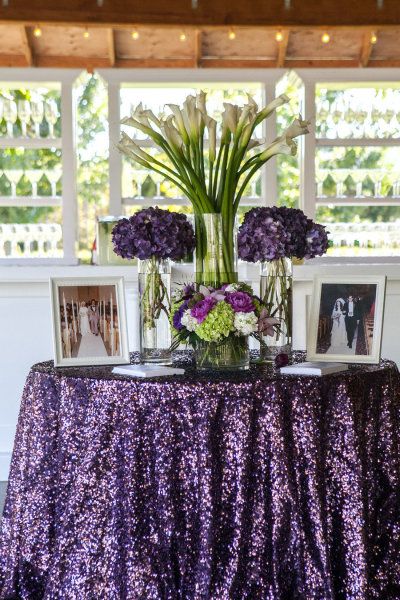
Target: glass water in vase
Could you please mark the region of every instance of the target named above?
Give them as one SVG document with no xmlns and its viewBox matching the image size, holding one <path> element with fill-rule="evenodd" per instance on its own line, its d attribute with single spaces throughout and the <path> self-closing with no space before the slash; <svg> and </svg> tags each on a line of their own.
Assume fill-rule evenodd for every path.
<svg viewBox="0 0 400 600">
<path fill-rule="evenodd" d="M 217 288 L 226 283 L 234 283 L 238 281 L 236 239 L 234 223 L 230 224 L 225 221 L 220 213 L 196 213 L 195 218 L 196 244 L 195 255 L 195 279 L 196 283 Z"/>
<path fill-rule="evenodd" d="M 250 361 L 248 336 L 235 336 L 231 335 L 220 342 L 209 342 L 201 340 L 197 340 L 194 350 L 196 364 L 196 368 L 202 370 L 208 369 L 217 370 L 248 370 Z"/>
<path fill-rule="evenodd" d="M 262 345 L 260 349 L 261 358 L 268 360 L 273 361 L 278 354 L 283 353 L 290 354 L 292 349 L 292 294 L 293 284 L 291 259 L 287 258 L 280 258 L 275 260 L 262 262 L 261 266 L 260 289 L 260 296 L 266 306 L 269 316 L 277 319 L 278 323 L 275 328 L 274 336 L 264 336 L 265 345 Z"/>
<path fill-rule="evenodd" d="M 142 361 L 154 363 L 168 363 L 171 359 L 171 332 L 169 320 L 171 279 L 171 269 L 169 260 L 162 260 L 152 256 L 149 260 L 138 260 L 139 298 L 140 332 L 140 357 Z"/>
</svg>

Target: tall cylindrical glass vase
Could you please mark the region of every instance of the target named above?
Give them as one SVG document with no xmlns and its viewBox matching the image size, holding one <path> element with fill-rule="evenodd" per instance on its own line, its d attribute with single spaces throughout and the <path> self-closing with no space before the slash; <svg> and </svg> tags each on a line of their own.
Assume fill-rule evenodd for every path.
<svg viewBox="0 0 400 600">
<path fill-rule="evenodd" d="M 274 336 L 265 336 L 264 339 L 266 346 L 261 346 L 261 356 L 267 360 L 273 360 L 277 354 L 284 353 L 290 354 L 292 347 L 292 263 L 290 259 L 286 258 L 281 258 L 276 260 L 261 263 L 260 296 L 266 306 L 269 316 L 278 320 Z"/>
<path fill-rule="evenodd" d="M 168 363 L 171 359 L 171 330 L 169 321 L 171 278 L 171 269 L 169 260 L 161 260 L 152 256 L 149 260 L 138 260 L 139 300 L 140 334 L 140 356 L 142 361 L 156 363 Z"/>
<path fill-rule="evenodd" d="M 195 214 L 196 247 L 195 254 L 195 277 L 196 283 L 218 288 L 225 283 L 232 283 L 237 282 L 238 278 L 237 273 L 237 258 L 236 239 L 234 223 L 230 224 L 223 221 L 223 216 L 219 213 L 206 213 L 204 214 Z"/>
</svg>

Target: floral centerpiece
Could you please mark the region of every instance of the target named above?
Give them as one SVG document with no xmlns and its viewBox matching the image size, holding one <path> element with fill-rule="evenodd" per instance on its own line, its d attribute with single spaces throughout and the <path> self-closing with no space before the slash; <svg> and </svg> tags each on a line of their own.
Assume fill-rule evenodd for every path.
<svg viewBox="0 0 400 600">
<path fill-rule="evenodd" d="M 269 317 L 264 303 L 254 294 L 249 286 L 243 283 L 233 283 L 217 289 L 203 285 L 198 288 L 192 284 L 188 285 L 177 291 L 173 299 L 171 314 L 171 321 L 174 332 L 174 345 L 178 346 L 182 342 L 190 343 L 195 349 L 197 368 L 223 368 L 244 369 L 248 368 L 249 362 L 248 336 L 252 336 L 263 343 L 262 335 L 273 335 L 277 320 Z"/>
<path fill-rule="evenodd" d="M 112 238 L 115 254 L 128 259 L 138 258 L 139 288 L 140 342 L 141 358 L 146 361 L 166 362 L 170 360 L 171 336 L 169 322 L 170 300 L 170 265 L 169 260 L 178 261 L 194 250 L 195 240 L 193 228 L 186 215 L 172 212 L 155 207 L 141 210 L 130 217 L 121 219 L 114 227 L 112 233 Z"/>
<path fill-rule="evenodd" d="M 260 294 L 270 316 L 276 318 L 278 322 L 273 339 L 269 341 L 267 354 L 273 355 L 291 350 L 292 327 L 292 284 L 291 259 L 310 259 L 324 254 L 328 247 L 328 237 L 325 227 L 308 218 L 301 210 L 275 206 L 254 208 L 247 213 L 238 233 L 238 251 L 241 259 L 250 262 L 261 262 Z"/>
<path fill-rule="evenodd" d="M 130 117 L 123 118 L 122 123 L 139 130 L 151 139 L 162 155 L 163 159 L 143 149 L 124 132 L 118 146 L 119 150 L 129 158 L 143 167 L 158 173 L 178 187 L 191 202 L 195 216 L 196 230 L 196 250 L 195 269 L 197 282 L 216 286 L 237 281 L 234 232 L 235 218 L 241 199 L 251 179 L 264 164 L 276 154 L 296 154 L 294 138 L 308 132 L 307 122 L 298 117 L 278 138 L 265 147 L 256 136 L 256 128 L 280 106 L 290 101 L 286 95 L 282 95 L 260 110 L 253 98 L 248 97 L 248 103 L 241 107 L 225 102 L 220 124 L 208 114 L 205 93 L 201 91 L 197 96 L 189 95 L 181 107 L 174 104 L 167 105 L 171 113 L 166 116 L 157 116 L 139 104 Z"/>
</svg>

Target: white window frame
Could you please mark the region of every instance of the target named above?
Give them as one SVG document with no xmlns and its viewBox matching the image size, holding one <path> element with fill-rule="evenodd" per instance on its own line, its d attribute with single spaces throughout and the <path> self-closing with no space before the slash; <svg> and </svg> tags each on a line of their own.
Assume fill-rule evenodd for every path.
<svg viewBox="0 0 400 600">
<path fill-rule="evenodd" d="M 76 101 L 74 84 L 82 70 L 35 68 L 0 68 L 0 82 L 6 84 L 25 85 L 31 83 L 55 83 L 60 85 L 61 105 L 61 119 L 62 135 L 60 140 L 34 139 L 18 139 L 12 140 L 0 138 L 0 149 L 11 147 L 22 147 L 26 149 L 43 149 L 55 147 L 62 150 L 62 195 L 60 199 L 49 199 L 48 205 L 45 198 L 36 201 L 27 198 L 13 202 L 6 198 L 0 198 L 0 205 L 5 206 L 62 206 L 62 225 L 63 257 L 59 258 L 0 258 L 0 265 L 49 265 L 53 264 L 76 265 L 78 261 L 76 252 L 77 240 L 77 196 L 76 185 L 77 179 L 76 160 L 77 156 L 76 143 Z"/>
<path fill-rule="evenodd" d="M 335 146 L 374 146 L 379 147 L 395 146 L 400 148 L 400 138 L 393 139 L 377 138 L 351 138 L 332 140 L 318 139 L 314 132 L 301 138 L 300 167 L 300 206 L 310 218 L 314 218 L 317 205 L 329 204 L 339 206 L 344 204 L 340 199 L 330 198 L 326 201 L 317 198 L 316 191 L 315 164 L 316 151 L 318 147 Z M 399 83 L 400 77 L 400 70 L 395 68 L 369 69 L 299 69 L 295 71 L 303 85 L 301 108 L 303 114 L 315 124 L 316 110 L 316 84 L 349 83 L 372 83 Z M 377 264 L 400 263 L 400 256 L 337 257 L 333 256 L 327 256 L 313 259 L 313 263 Z M 400 199 L 385 198 L 378 201 L 373 199 L 361 202 L 356 199 L 346 199 L 345 206 L 400 206 Z"/>
<path fill-rule="evenodd" d="M 283 69 L 270 70 L 250 69 L 214 69 L 210 70 L 188 69 L 101 69 L 97 72 L 106 81 L 108 88 L 109 134 L 109 167 L 110 199 L 110 214 L 117 216 L 122 214 L 122 191 L 121 187 L 122 171 L 122 158 L 116 146 L 120 138 L 120 121 L 122 116 L 120 112 L 120 101 L 121 85 L 132 83 L 145 85 L 151 83 L 163 84 L 186 83 L 190 86 L 191 83 L 261 83 L 263 102 L 268 103 L 275 98 L 276 85 L 287 71 Z M 277 195 L 277 179 L 276 162 L 274 158 L 263 168 L 261 176 L 261 198 L 265 201 L 260 204 L 272 205 L 275 203 Z M 274 115 L 264 122 L 263 135 L 267 142 L 271 142 L 276 136 L 276 120 Z M 165 204 L 175 203 L 174 199 L 166 199 Z M 257 205 L 257 201 L 250 204 Z"/>
</svg>

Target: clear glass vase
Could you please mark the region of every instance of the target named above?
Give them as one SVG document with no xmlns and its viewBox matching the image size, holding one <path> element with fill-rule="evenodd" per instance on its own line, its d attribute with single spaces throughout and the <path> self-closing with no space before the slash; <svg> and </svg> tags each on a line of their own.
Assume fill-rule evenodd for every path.
<svg viewBox="0 0 400 600">
<path fill-rule="evenodd" d="M 225 283 L 232 283 L 237 282 L 238 278 L 237 269 L 237 258 L 236 239 L 234 222 L 228 223 L 225 221 L 220 213 L 205 213 L 203 214 L 195 214 L 196 248 L 195 253 L 195 277 L 196 283 L 214 287 L 219 287 Z"/>
<path fill-rule="evenodd" d="M 156 363 L 168 363 L 171 359 L 171 330 L 169 321 L 171 278 L 171 269 L 169 260 L 161 260 L 154 257 L 147 260 L 138 260 L 139 295 L 140 335 L 140 357 L 142 361 Z"/>
<path fill-rule="evenodd" d="M 277 354 L 284 353 L 290 354 L 292 349 L 292 286 L 293 282 L 292 273 L 292 263 L 290 259 L 286 258 L 282 258 L 273 261 L 261 263 L 260 292 L 260 296 L 266 305 L 269 316 L 278 320 L 274 336 L 265 336 L 263 339 L 266 345 L 261 347 L 261 357 L 267 360 L 273 360 Z"/>
<path fill-rule="evenodd" d="M 195 350 L 196 369 L 231 370 L 235 371 L 240 370 L 245 370 L 249 368 L 250 359 L 248 337 L 246 336 L 235 336 L 231 335 L 221 342 L 208 342 L 200 340 L 196 341 Z"/>
</svg>

